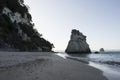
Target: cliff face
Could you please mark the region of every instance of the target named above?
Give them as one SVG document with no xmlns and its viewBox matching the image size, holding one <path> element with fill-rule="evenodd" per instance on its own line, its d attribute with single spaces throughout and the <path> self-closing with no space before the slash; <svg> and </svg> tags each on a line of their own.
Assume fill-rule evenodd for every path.
<svg viewBox="0 0 120 80">
<path fill-rule="evenodd" d="M 65 51 L 65 52 L 70 53 L 90 53 L 91 51 L 88 44 L 87 44 L 86 40 L 86 36 L 82 34 L 82 33 L 75 29 L 73 29 L 71 33 L 71 37 L 66 50 Z"/>
<path fill-rule="evenodd" d="M 35 29 L 34 28 L 34 24 L 32 22 L 32 18 L 29 12 L 27 7 L 26 6 L 25 4 L 24 6 L 24 1 L 22 0 L 0 0 L 0 49 L 9 50 L 26 51 L 50 51 L 52 50 L 53 44 L 52 44 L 48 41 L 41 37 L 43 36 Z"/>
</svg>

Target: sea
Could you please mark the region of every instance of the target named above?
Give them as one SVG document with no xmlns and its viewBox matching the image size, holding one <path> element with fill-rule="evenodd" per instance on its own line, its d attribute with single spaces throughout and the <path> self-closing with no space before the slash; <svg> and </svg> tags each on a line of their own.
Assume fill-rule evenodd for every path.
<svg viewBox="0 0 120 80">
<path fill-rule="evenodd" d="M 69 54 L 69 55 L 66 53 L 62 53 L 69 58 L 80 61 L 87 63 L 88 63 L 88 65 L 96 68 L 102 71 L 103 71 L 103 75 L 109 80 L 120 80 L 120 51 L 111 51 L 109 52 L 110 51 L 106 52 L 95 53 L 85 54 L 76 54 L 72 53 L 74 54 Z"/>
</svg>

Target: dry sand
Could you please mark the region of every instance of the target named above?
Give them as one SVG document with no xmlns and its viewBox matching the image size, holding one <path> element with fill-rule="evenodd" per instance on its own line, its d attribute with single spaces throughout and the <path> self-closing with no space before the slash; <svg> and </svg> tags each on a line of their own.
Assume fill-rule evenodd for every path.
<svg viewBox="0 0 120 80">
<path fill-rule="evenodd" d="M 42 56 L 38 58 L 33 61 L 31 61 L 23 63 L 19 63 L 19 64 L 6 67 L 0 67 L 0 80 L 108 80 L 101 74 L 103 73 L 99 70 L 89 66 L 87 64 L 74 60 L 68 59 L 64 59 L 56 55 L 51 54 L 53 55 L 48 55 Z"/>
</svg>

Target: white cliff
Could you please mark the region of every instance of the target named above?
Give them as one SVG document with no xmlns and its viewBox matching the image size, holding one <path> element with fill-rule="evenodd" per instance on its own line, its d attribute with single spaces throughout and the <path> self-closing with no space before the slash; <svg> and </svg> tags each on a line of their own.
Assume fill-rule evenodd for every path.
<svg viewBox="0 0 120 80">
<path fill-rule="evenodd" d="M 70 53 L 90 53 L 91 51 L 88 44 L 87 44 L 86 40 L 86 36 L 84 35 L 80 32 L 78 31 L 80 30 L 73 29 L 71 33 L 71 37 L 66 50 L 65 51 L 65 52 Z"/>
</svg>

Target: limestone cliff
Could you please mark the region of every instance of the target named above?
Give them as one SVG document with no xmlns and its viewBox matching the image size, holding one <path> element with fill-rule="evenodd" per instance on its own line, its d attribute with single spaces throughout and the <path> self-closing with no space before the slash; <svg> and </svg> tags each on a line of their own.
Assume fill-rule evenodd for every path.
<svg viewBox="0 0 120 80">
<path fill-rule="evenodd" d="M 88 44 L 87 44 L 86 40 L 86 36 L 84 35 L 80 32 L 78 31 L 80 30 L 73 29 L 71 33 L 71 37 L 66 50 L 65 51 L 65 52 L 70 53 L 90 53 L 91 51 Z"/>
<path fill-rule="evenodd" d="M 34 27 L 34 23 L 32 21 L 32 17 L 29 12 L 27 7 L 24 3 L 24 0 L 0 0 L 0 50 L 4 50 L 7 51 L 11 50 L 16 51 L 14 50 L 21 51 L 51 51 L 52 49 L 53 44 L 43 38 L 41 34 L 39 33 L 38 32 Z"/>
</svg>

